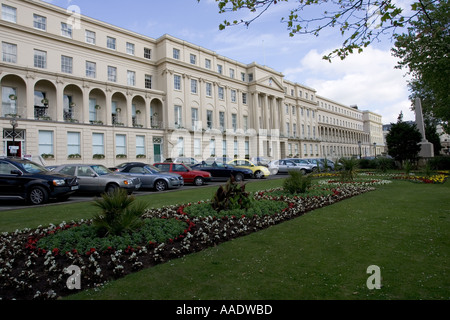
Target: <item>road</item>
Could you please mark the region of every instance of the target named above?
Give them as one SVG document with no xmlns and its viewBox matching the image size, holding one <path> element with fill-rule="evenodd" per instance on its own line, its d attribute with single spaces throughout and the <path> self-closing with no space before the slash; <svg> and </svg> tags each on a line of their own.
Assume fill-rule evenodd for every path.
<svg viewBox="0 0 450 320">
<path fill-rule="evenodd" d="M 2 211 L 17 210 L 33 208 L 38 206 L 34 206 L 28 205 L 22 200 L 12 200 L 0 199 L 0 212 Z M 54 200 L 50 200 L 49 203 L 40 206 L 57 205 L 62 204 L 67 204 L 88 201 L 92 200 L 97 196 L 89 195 L 76 194 L 71 196 L 68 200 L 63 202 Z M 226 181 L 214 181 L 202 186 L 196 186 L 189 184 L 187 184 L 181 188 L 168 190 L 158 193 L 172 192 L 176 192 L 182 190 L 197 188 L 201 188 L 214 186 L 218 186 L 222 184 L 226 183 Z M 139 190 L 133 193 L 134 196 L 139 196 L 149 194 L 154 194 L 159 192 L 148 190 Z M 287 175 L 276 175 L 274 176 L 270 176 L 266 179 L 269 180 L 278 179 L 287 177 Z M 243 182 L 254 182 L 259 180 L 253 179 L 248 179 Z"/>
</svg>

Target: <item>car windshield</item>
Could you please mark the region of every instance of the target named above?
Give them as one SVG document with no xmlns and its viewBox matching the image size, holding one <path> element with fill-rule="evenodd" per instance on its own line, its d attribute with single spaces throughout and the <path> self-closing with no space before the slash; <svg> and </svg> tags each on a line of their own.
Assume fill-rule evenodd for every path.
<svg viewBox="0 0 450 320">
<path fill-rule="evenodd" d="M 109 169 L 102 165 L 94 165 L 90 167 L 97 173 L 97 174 L 101 176 L 102 175 L 106 175 L 112 173 Z"/>
<path fill-rule="evenodd" d="M 148 172 L 153 173 L 160 173 L 160 170 L 157 168 L 151 165 L 147 165 L 143 168 Z"/>
<path fill-rule="evenodd" d="M 33 162 L 23 162 L 22 165 L 27 172 L 30 173 L 35 173 L 48 172 L 49 170 L 44 167 Z"/>
</svg>

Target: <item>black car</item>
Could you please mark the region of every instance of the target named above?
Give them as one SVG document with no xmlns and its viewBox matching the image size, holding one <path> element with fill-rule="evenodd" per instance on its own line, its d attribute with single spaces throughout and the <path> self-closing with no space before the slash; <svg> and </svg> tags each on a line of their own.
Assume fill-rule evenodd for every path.
<svg viewBox="0 0 450 320">
<path fill-rule="evenodd" d="M 55 198 L 61 200 L 67 200 L 79 187 L 77 177 L 53 172 L 40 165 L 31 161 L 23 159 L 0 158 L 0 199 L 14 198 L 26 200 L 29 204 L 37 205 L 44 204 L 51 198 Z"/>
<path fill-rule="evenodd" d="M 225 164 L 221 162 L 215 162 L 211 164 L 207 164 L 204 162 L 196 165 L 191 166 L 191 169 L 205 171 L 210 173 L 212 177 L 212 180 L 227 180 L 233 175 L 236 181 L 241 181 L 245 179 L 253 177 L 253 173 L 251 169 L 238 168 L 233 165 L 229 164 Z"/>
</svg>

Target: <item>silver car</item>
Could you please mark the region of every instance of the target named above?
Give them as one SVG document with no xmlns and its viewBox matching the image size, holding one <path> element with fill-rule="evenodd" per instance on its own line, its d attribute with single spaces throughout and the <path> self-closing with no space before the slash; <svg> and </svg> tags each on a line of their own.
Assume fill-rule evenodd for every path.
<svg viewBox="0 0 450 320">
<path fill-rule="evenodd" d="M 314 168 L 315 166 L 311 164 L 307 161 L 305 159 L 297 158 L 290 158 L 286 159 L 282 159 L 285 160 L 290 161 L 295 163 L 297 167 L 299 167 L 298 169 L 302 171 L 302 173 L 310 173 L 314 171 Z"/>
<path fill-rule="evenodd" d="M 269 170 L 273 168 L 277 168 L 278 170 L 278 174 L 286 174 L 290 172 L 288 171 L 299 171 L 303 173 L 304 174 L 311 172 L 309 166 L 307 167 L 295 163 L 294 161 L 285 159 L 280 159 L 282 160 L 277 160 L 269 162 Z"/>
<path fill-rule="evenodd" d="M 142 189 L 153 189 L 157 191 L 163 191 L 168 189 L 179 188 L 184 186 L 184 180 L 182 176 L 176 173 L 162 172 L 157 168 L 151 165 L 145 163 L 137 162 L 130 162 L 121 164 L 115 168 L 120 173 L 129 177 L 136 177 L 140 179 L 142 183 Z"/>
<path fill-rule="evenodd" d="M 67 174 L 69 173 L 77 177 L 79 184 L 79 192 L 89 192 L 96 193 L 111 192 L 117 188 L 123 188 L 130 194 L 139 189 L 142 183 L 139 178 L 127 176 L 115 173 L 102 165 L 96 164 L 69 164 L 56 167 L 51 171 Z"/>
</svg>

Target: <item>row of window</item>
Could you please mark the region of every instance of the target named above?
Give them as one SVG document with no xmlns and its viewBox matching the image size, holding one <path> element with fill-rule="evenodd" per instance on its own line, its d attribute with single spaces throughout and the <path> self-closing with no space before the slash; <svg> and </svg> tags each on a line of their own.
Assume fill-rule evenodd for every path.
<svg viewBox="0 0 450 320">
<path fill-rule="evenodd" d="M 17 23 L 17 8 L 8 5 L 2 4 L 2 19 L 10 22 Z M 73 35 L 74 25 L 77 22 L 70 23 L 72 19 L 69 18 L 67 21 L 60 23 L 60 35 L 72 39 Z M 47 31 L 47 17 L 37 14 L 33 14 L 33 26 L 36 30 Z M 85 29 L 85 43 L 93 45 L 97 45 L 97 35 L 95 31 Z M 117 50 L 117 38 L 111 36 L 107 36 L 105 45 L 107 49 Z M 136 54 L 136 45 L 131 42 L 126 42 L 126 53 L 135 56 Z M 144 46 L 143 51 L 143 57 L 146 59 L 152 59 L 152 49 Z M 241 72 L 241 81 L 253 81 L 253 74 L 246 74 L 245 72 Z M 179 60 L 181 59 L 181 50 L 177 48 L 173 48 L 173 58 Z M 198 63 L 196 54 L 190 54 L 189 60 L 191 64 L 197 65 Z M 207 58 L 205 60 L 204 67 L 208 69 L 212 69 L 212 60 Z M 229 77 L 235 80 L 235 69 L 229 67 Z M 220 74 L 224 74 L 223 65 L 217 63 L 217 72 Z"/>
<path fill-rule="evenodd" d="M 2 20 L 17 23 L 17 8 L 3 4 L 2 5 Z M 69 18 L 66 22 L 61 22 L 60 26 L 61 36 L 73 39 L 73 33 L 74 25 L 76 21 L 74 23 L 70 23 L 72 19 Z M 47 17 L 37 14 L 33 14 L 33 27 L 38 30 L 47 31 Z M 85 42 L 89 44 L 96 45 L 97 43 L 97 37 L 96 32 L 86 29 L 85 32 Z M 111 36 L 107 36 L 106 41 L 106 48 L 113 50 L 117 50 L 117 39 Z M 126 53 L 134 56 L 136 52 L 135 44 L 127 41 L 126 46 Z M 152 59 L 152 49 L 145 47 L 143 51 L 143 57 L 147 59 Z"/>
<path fill-rule="evenodd" d="M 17 45 L 12 43 L 2 42 L 2 62 L 17 63 Z M 34 49 L 34 67 L 42 69 L 47 69 L 47 52 L 42 50 Z M 73 57 L 61 55 L 61 72 L 69 74 L 73 74 Z M 85 76 L 89 78 L 97 78 L 97 62 L 87 61 L 85 63 Z M 111 66 L 107 66 L 107 73 L 108 81 L 113 82 L 118 82 L 118 76 L 117 67 Z M 136 86 L 136 71 L 127 70 L 127 86 Z M 144 87 L 147 89 L 152 89 L 152 76 L 145 73 L 144 82 Z"/>
<path fill-rule="evenodd" d="M 333 112 L 344 114 L 346 116 L 352 117 L 358 119 L 362 119 L 362 115 L 358 113 L 348 110 L 344 108 L 338 107 L 328 103 L 321 101 L 320 104 L 321 107 L 325 109 L 329 110 Z"/>
<path fill-rule="evenodd" d="M 40 130 L 38 133 L 39 154 L 55 154 L 54 138 L 54 131 L 44 130 Z M 82 145 L 81 132 L 67 132 L 67 156 L 69 157 L 82 154 Z M 105 133 L 92 133 L 92 155 L 105 155 Z M 127 155 L 127 136 L 123 134 L 115 134 L 115 155 Z M 146 155 L 146 151 L 145 136 L 137 135 L 134 142 L 136 155 Z"/>
<path fill-rule="evenodd" d="M 174 90 L 182 91 L 182 76 L 174 74 Z M 194 79 L 190 79 L 190 92 L 193 94 L 198 94 L 199 88 L 198 84 L 198 80 Z M 205 93 L 207 97 L 213 97 L 213 84 L 209 82 L 205 82 Z M 225 99 L 225 88 L 219 85 L 218 90 L 218 97 L 221 101 Z M 230 89 L 230 96 L 231 102 L 236 103 L 237 101 L 237 90 L 233 89 Z M 241 97 L 243 105 L 248 103 L 248 97 L 247 93 L 243 92 Z"/>
<path fill-rule="evenodd" d="M 198 138 L 193 138 L 193 148 L 192 153 L 193 157 L 199 158 L 205 156 L 205 152 L 207 152 L 208 156 L 217 156 L 218 154 L 217 141 L 214 139 L 210 139 L 207 149 L 203 151 L 202 144 L 202 139 Z M 228 154 L 228 144 L 227 140 L 222 140 L 222 156 L 229 156 L 229 157 L 240 154 L 239 143 L 235 137 L 233 144 L 233 148 L 232 153 Z M 186 156 L 185 145 L 186 143 L 183 137 L 179 137 L 176 144 L 175 148 L 176 155 L 180 157 Z M 244 154 L 249 156 L 250 152 L 250 142 L 246 140 L 244 143 Z"/>
<path fill-rule="evenodd" d="M 247 74 L 245 72 L 241 72 L 240 76 L 240 80 L 244 82 L 247 80 L 249 82 L 253 81 L 253 73 Z M 179 60 L 181 59 L 181 53 L 180 49 L 174 48 L 173 49 L 173 55 L 172 55 L 174 59 Z M 211 59 L 205 57 L 204 66 L 207 69 L 212 69 L 212 63 Z M 191 64 L 196 65 L 197 65 L 198 61 L 197 60 L 197 55 L 191 53 L 190 55 L 190 59 L 189 60 Z M 228 74 L 231 79 L 235 79 L 236 78 L 236 74 L 235 69 L 231 68 L 229 68 L 228 72 L 230 73 Z M 224 74 L 223 65 L 219 64 L 217 64 L 217 72 L 222 75 Z"/>
</svg>

